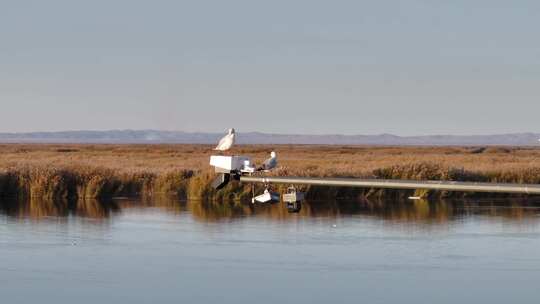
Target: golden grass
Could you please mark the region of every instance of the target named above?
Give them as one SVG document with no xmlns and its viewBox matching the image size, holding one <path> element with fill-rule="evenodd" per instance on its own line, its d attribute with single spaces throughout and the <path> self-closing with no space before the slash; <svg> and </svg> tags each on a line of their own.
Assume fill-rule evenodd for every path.
<svg viewBox="0 0 540 304">
<path fill-rule="evenodd" d="M 175 194 L 183 198 L 224 201 L 243 200 L 249 196 L 249 188 L 234 183 L 220 191 L 215 191 L 209 186 L 214 174 L 208 166 L 209 157 L 212 153 L 212 147 L 207 145 L 47 145 L 7 144 L 0 146 L 0 196 L 25 196 L 51 199 L 86 198 L 105 198 L 136 195 L 149 196 L 161 193 Z M 281 167 L 272 174 L 283 175 L 327 177 L 331 176 L 402 179 L 418 179 L 531 183 L 540 184 L 540 149 L 534 148 L 483 147 L 393 147 L 280 145 L 274 146 L 253 145 L 236 147 L 232 153 L 252 156 L 259 163 L 266 158 L 271 150 L 277 151 Z M 312 187 L 307 195 L 313 198 L 348 197 L 379 195 L 403 195 L 404 192 Z"/>
</svg>

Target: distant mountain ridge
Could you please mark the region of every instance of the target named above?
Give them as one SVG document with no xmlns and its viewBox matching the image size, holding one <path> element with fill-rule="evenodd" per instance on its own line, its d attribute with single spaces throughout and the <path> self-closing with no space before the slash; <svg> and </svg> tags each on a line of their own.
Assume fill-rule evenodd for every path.
<svg viewBox="0 0 540 304">
<path fill-rule="evenodd" d="M 372 135 L 312 135 L 290 134 L 274 134 L 254 132 L 239 133 L 237 138 L 239 144 L 305 144 L 328 145 L 459 145 L 473 146 L 478 145 L 497 145 L 530 146 L 540 145 L 540 133 L 523 133 L 488 135 L 473 135 L 469 136 L 451 135 L 403 136 L 398 136 L 390 134 Z M 86 143 L 133 144 L 154 143 L 215 144 L 226 133 L 211 133 L 151 130 L 112 130 L 108 131 L 72 131 L 50 132 L 12 133 L 0 133 L 0 143 Z"/>
</svg>

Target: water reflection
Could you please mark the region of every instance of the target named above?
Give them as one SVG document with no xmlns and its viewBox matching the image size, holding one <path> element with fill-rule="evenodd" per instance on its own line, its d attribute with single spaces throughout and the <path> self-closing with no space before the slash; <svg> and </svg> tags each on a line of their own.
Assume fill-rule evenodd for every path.
<svg viewBox="0 0 540 304">
<path fill-rule="evenodd" d="M 284 204 L 258 205 L 235 203 L 219 203 L 195 201 L 191 202 L 182 202 L 173 197 L 154 197 L 141 199 L 122 199 L 103 201 L 98 200 L 60 201 L 37 199 L 33 198 L 27 200 L 5 199 L 0 200 L 0 213 L 13 218 L 27 218 L 38 219 L 46 217 L 61 217 L 74 216 L 101 219 L 112 217 L 132 208 L 157 208 L 172 215 L 189 214 L 197 221 L 206 222 L 235 221 L 248 217 L 257 217 L 279 221 L 288 221 L 300 218 L 331 218 L 360 216 L 371 217 L 394 223 L 405 223 L 409 222 L 427 224 L 441 224 L 460 220 L 467 217 L 480 216 L 489 218 L 520 222 L 529 221 L 538 221 L 540 214 L 540 200 L 497 200 L 475 201 L 436 201 L 432 202 L 424 200 L 414 201 L 333 201 L 305 202 L 299 214 L 290 214 Z"/>
<path fill-rule="evenodd" d="M 72 215 L 83 217 L 100 219 L 109 217 L 115 212 L 121 211 L 117 202 L 113 200 L 98 200 L 94 199 L 80 200 L 54 200 L 35 198 L 27 199 L 0 199 L 0 214 L 4 214 L 11 217 L 20 218 L 29 218 L 36 219 L 48 217 L 66 217 Z"/>
</svg>

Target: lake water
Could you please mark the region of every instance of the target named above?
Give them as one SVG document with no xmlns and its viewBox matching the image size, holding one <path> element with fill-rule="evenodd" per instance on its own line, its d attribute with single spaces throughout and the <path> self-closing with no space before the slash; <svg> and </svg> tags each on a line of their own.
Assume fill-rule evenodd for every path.
<svg viewBox="0 0 540 304">
<path fill-rule="evenodd" d="M 106 203 L 92 202 L 64 207 L 55 204 L 2 202 L 0 212 L 0 303 L 461 303 L 537 303 L 540 280 L 540 203 L 503 201 L 466 202 L 306 202 L 299 214 L 289 214 L 283 205 L 260 206 L 177 202 L 172 199 L 156 199 L 148 201 L 120 200 Z"/>
</svg>

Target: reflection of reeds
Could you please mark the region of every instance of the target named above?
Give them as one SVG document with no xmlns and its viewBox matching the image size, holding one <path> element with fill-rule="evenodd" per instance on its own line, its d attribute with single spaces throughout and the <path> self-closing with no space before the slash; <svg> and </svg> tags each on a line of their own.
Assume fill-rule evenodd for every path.
<svg viewBox="0 0 540 304">
<path fill-rule="evenodd" d="M 119 210 L 117 203 L 112 200 L 82 199 L 77 200 L 63 199 L 54 199 L 34 197 L 28 198 L 13 198 L 0 200 L 0 210 L 8 215 L 18 217 L 40 218 L 54 216 L 59 217 L 63 217 L 71 214 L 91 218 L 104 218 L 109 216 L 111 212 Z"/>
<path fill-rule="evenodd" d="M 291 215 L 282 204 L 274 204 L 254 205 L 249 203 L 208 201 L 180 201 L 177 196 L 157 195 L 150 198 L 113 200 L 84 199 L 78 200 L 54 200 L 37 198 L 23 199 L 7 199 L 0 200 L 0 212 L 15 217 L 38 219 L 51 216 L 62 217 L 73 215 L 98 219 L 103 219 L 131 208 L 158 208 L 168 213 L 175 215 L 186 213 L 191 214 L 195 220 L 203 222 L 212 222 L 233 221 L 248 217 L 254 217 L 282 222 L 303 220 L 307 218 L 318 219 L 331 219 L 356 215 L 378 219 L 390 224 L 411 223 L 426 225 L 434 225 L 443 224 L 468 217 L 481 215 L 489 220 L 539 224 L 537 220 L 540 213 L 537 202 L 525 200 L 489 200 L 479 201 L 421 200 L 417 201 L 403 200 L 364 199 L 352 201 L 309 201 L 304 203 L 300 214 Z"/>
<path fill-rule="evenodd" d="M 189 210 L 191 211 L 195 219 L 205 222 L 212 222 L 240 218 L 254 214 L 254 206 L 250 204 L 232 203 L 203 202 L 196 202 L 198 203 L 189 202 L 188 205 Z"/>
<path fill-rule="evenodd" d="M 528 219 L 535 222 L 540 211 L 534 202 L 522 201 L 494 201 L 490 202 L 436 201 L 422 200 L 418 201 L 402 200 L 361 200 L 357 201 L 312 201 L 304 203 L 300 214 L 290 214 L 282 204 L 262 205 L 257 205 L 237 203 L 193 202 L 187 202 L 186 210 L 191 212 L 194 218 L 202 222 L 213 222 L 237 220 L 247 217 L 255 217 L 280 221 L 296 221 L 307 218 L 330 219 L 353 215 L 360 215 L 382 220 L 388 223 L 415 223 L 429 225 L 435 225 L 447 223 L 457 220 L 462 220 L 464 217 L 482 215 L 494 220 L 515 221 L 522 221 Z"/>
</svg>

